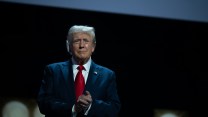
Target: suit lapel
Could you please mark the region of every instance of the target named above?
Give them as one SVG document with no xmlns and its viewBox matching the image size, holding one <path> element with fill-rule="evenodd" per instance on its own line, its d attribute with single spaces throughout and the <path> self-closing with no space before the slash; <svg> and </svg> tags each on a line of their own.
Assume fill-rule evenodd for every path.
<svg viewBox="0 0 208 117">
<path fill-rule="evenodd" d="M 64 64 L 62 71 L 63 69 L 63 76 L 66 83 L 68 94 L 70 94 L 69 97 L 72 97 L 72 95 L 75 100 L 75 93 L 74 84 L 73 75 L 73 71 L 71 65 L 72 67 L 72 63 L 70 59 L 68 62 L 66 62 L 65 66 Z"/>
<path fill-rule="evenodd" d="M 97 65 L 93 62 L 91 64 L 90 70 L 88 76 L 87 82 L 85 86 L 85 91 L 88 91 L 92 94 L 90 95 L 94 95 L 95 89 L 94 90 L 95 86 L 94 86 L 96 83 L 96 81 L 99 75 L 99 70 Z"/>
</svg>

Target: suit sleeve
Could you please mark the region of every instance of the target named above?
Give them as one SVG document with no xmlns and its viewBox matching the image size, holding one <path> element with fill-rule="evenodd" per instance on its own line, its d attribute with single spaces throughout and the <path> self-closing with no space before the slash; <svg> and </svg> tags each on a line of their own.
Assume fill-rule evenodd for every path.
<svg viewBox="0 0 208 117">
<path fill-rule="evenodd" d="M 38 96 L 37 102 L 39 107 L 40 112 L 45 115 L 62 116 L 63 113 L 65 115 L 63 116 L 70 115 L 71 115 L 71 111 L 69 107 L 70 107 L 69 104 L 67 104 L 66 100 L 62 99 L 57 96 L 56 95 L 54 91 L 55 90 L 54 86 L 55 78 L 54 71 L 51 67 L 47 66 L 46 67 L 44 71 L 43 80 L 42 79 L 40 90 Z"/>
<path fill-rule="evenodd" d="M 109 72 L 111 73 L 105 73 L 104 78 L 100 78 L 103 79 L 107 79 L 107 81 L 102 82 L 98 84 L 98 87 L 102 87 L 104 85 L 102 92 L 99 93 L 103 93 L 102 96 L 102 98 L 93 99 L 92 105 L 90 110 L 88 114 L 93 116 L 106 117 L 117 117 L 121 106 L 118 94 L 117 95 L 117 90 L 116 77 L 114 72 Z"/>
</svg>

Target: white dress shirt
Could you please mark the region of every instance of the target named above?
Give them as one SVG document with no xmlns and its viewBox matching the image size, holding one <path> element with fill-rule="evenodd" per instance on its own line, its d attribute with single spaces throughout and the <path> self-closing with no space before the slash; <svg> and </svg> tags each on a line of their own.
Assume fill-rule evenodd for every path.
<svg viewBox="0 0 208 117">
<path fill-rule="evenodd" d="M 89 72 L 91 63 L 91 56 L 90 59 L 87 61 L 88 62 L 83 65 L 84 67 L 84 69 L 82 71 L 83 77 L 84 75 L 85 84 L 86 84 Z M 72 62 L 73 76 L 75 82 L 76 74 L 78 73 L 78 69 L 76 68 L 80 65 L 78 64 L 77 63 L 72 57 Z M 75 110 L 73 105 L 72 112 L 72 117 L 76 117 L 77 113 L 76 114 Z M 87 110 L 86 110 L 84 114 L 87 115 L 89 110 L 90 110 L 91 104 Z"/>
</svg>

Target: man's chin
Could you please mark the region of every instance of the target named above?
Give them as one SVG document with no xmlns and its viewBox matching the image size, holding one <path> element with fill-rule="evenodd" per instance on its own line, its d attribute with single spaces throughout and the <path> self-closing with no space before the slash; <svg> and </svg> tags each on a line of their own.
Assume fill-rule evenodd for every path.
<svg viewBox="0 0 208 117">
<path fill-rule="evenodd" d="M 83 64 L 89 59 L 85 57 L 80 57 L 78 58 L 77 58 L 80 64 Z"/>
</svg>

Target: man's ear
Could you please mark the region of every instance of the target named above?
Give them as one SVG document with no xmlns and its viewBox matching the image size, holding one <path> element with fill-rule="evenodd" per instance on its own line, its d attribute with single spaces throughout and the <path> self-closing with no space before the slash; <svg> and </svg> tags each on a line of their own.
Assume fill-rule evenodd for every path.
<svg viewBox="0 0 208 117">
<path fill-rule="evenodd" d="M 96 47 L 96 43 L 94 43 L 94 47 L 92 51 L 93 52 L 94 52 Z"/>
<path fill-rule="evenodd" d="M 69 46 L 69 44 L 68 40 L 66 40 L 66 44 L 67 52 L 69 52 L 71 54 Z"/>
</svg>

